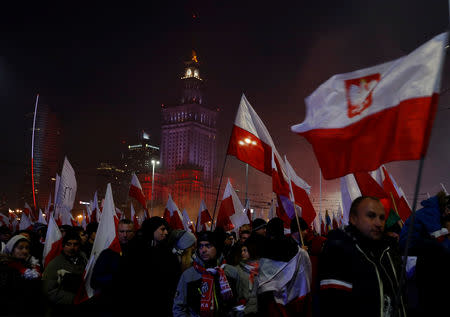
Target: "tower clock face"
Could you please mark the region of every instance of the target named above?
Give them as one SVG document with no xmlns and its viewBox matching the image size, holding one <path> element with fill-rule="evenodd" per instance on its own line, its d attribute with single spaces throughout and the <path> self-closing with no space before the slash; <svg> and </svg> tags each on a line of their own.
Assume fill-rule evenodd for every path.
<svg viewBox="0 0 450 317">
<path fill-rule="evenodd" d="M 186 76 L 188 77 L 192 76 L 192 72 L 191 69 L 187 69 L 186 72 Z"/>
</svg>

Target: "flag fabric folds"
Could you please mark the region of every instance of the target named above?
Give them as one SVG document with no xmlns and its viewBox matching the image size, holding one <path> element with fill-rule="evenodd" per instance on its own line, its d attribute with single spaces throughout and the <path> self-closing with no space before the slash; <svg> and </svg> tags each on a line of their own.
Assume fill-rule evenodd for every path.
<svg viewBox="0 0 450 317">
<path fill-rule="evenodd" d="M 368 172 L 376 169 L 385 162 L 401 160 L 415 160 L 425 155 L 437 104 L 442 68 L 447 42 L 447 33 L 441 33 L 406 56 L 390 62 L 344 74 L 334 75 L 306 98 L 307 112 L 305 121 L 291 127 L 292 131 L 305 137 L 312 145 L 325 179 L 332 179 L 356 172 Z"/>
<path fill-rule="evenodd" d="M 183 223 L 183 217 L 179 209 L 173 200 L 171 195 L 169 193 L 167 204 L 164 213 L 163 218 L 165 219 L 172 229 L 175 229 L 186 230 Z"/>
<path fill-rule="evenodd" d="M 196 231 L 199 232 L 203 231 L 210 230 L 212 218 L 211 217 L 204 201 L 202 200 L 200 205 L 196 226 Z"/>
<path fill-rule="evenodd" d="M 117 233 L 117 228 L 119 220 L 115 212 L 115 208 L 112 193 L 111 184 L 108 182 L 104 204 L 98 228 L 92 249 L 90 258 L 86 266 L 82 286 L 76 297 L 76 303 L 81 303 L 94 295 L 94 289 L 91 288 L 90 282 L 94 266 L 101 252 L 108 248 L 120 254 L 121 253 L 121 249 Z"/>
<path fill-rule="evenodd" d="M 244 95 L 242 96 L 239 107 L 237 112 L 228 147 L 227 154 L 232 155 L 260 171 L 270 176 L 272 175 L 271 160 L 273 145 L 273 141 L 267 129 Z"/>
<path fill-rule="evenodd" d="M 242 205 L 229 180 L 228 180 L 219 209 L 216 223 L 216 227 L 222 227 L 225 231 L 229 231 L 234 229 L 238 230 L 241 225 L 245 224 L 249 224 L 249 221 Z"/>
<path fill-rule="evenodd" d="M 146 208 L 146 199 L 142 189 L 142 187 L 135 173 L 132 173 L 132 178 L 129 191 L 129 196 L 134 198 L 140 203 L 143 208 Z"/>
<path fill-rule="evenodd" d="M 43 258 L 42 262 L 45 268 L 50 261 L 60 254 L 62 249 L 62 235 L 54 218 L 51 215 L 48 220 L 48 225 L 47 230 L 43 252 Z"/>
</svg>

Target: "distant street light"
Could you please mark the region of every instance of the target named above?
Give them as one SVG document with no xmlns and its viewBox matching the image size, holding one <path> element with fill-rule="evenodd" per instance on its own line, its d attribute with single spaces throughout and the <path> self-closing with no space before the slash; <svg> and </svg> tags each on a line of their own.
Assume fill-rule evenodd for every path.
<svg viewBox="0 0 450 317">
<path fill-rule="evenodd" d="M 155 160 L 151 160 L 152 168 L 152 180 L 151 197 L 151 218 L 153 215 L 153 205 L 154 187 L 154 177 L 155 165 L 159 165 L 160 162 Z"/>
</svg>

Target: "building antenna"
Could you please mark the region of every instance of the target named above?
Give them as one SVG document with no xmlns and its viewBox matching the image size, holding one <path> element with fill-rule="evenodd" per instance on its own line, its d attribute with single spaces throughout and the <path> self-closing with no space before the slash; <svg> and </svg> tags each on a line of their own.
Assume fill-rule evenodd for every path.
<svg viewBox="0 0 450 317">
<path fill-rule="evenodd" d="M 33 201 L 35 210 L 36 210 L 36 206 L 34 177 L 34 141 L 35 131 L 35 127 L 37 112 L 38 102 L 39 98 L 39 94 L 37 94 L 36 98 L 34 114 L 33 123 L 32 137 L 31 154 L 31 169 L 32 185 Z"/>
</svg>

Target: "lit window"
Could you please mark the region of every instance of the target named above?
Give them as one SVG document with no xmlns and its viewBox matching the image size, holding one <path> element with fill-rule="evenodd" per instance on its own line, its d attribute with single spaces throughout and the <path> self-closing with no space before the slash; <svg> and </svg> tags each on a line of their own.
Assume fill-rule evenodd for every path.
<svg viewBox="0 0 450 317">
<path fill-rule="evenodd" d="M 191 69 L 188 68 L 186 71 L 186 77 L 191 77 L 192 76 L 192 72 Z"/>
</svg>

